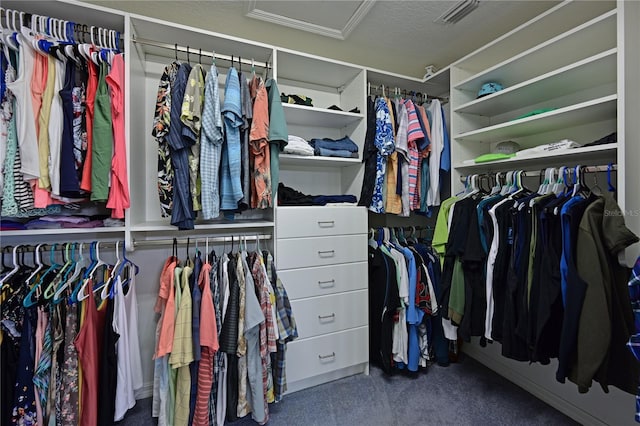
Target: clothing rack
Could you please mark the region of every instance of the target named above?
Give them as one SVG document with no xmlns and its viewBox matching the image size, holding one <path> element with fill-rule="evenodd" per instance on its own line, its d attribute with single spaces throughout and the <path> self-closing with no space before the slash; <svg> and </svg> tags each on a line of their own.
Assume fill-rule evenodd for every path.
<svg viewBox="0 0 640 426">
<path fill-rule="evenodd" d="M 161 239 L 133 241 L 133 247 L 145 247 L 164 246 L 175 243 L 182 245 L 201 242 L 220 243 L 247 241 L 268 240 L 272 240 L 272 235 L 266 234 L 252 235 L 241 235 L 191 238 Z M 2 251 L 6 254 L 16 246 L 22 252 L 33 252 L 39 246 L 41 251 L 51 250 L 56 244 L 19 244 L 12 246 L 3 246 Z M 96 240 L 99 244 L 99 249 L 112 249 L 124 246 L 124 241 L 102 241 Z M 81 242 L 70 242 L 55 243 L 57 244 L 56 250 L 63 250 L 66 243 L 78 244 Z M 93 242 L 82 242 L 87 246 Z"/>
<path fill-rule="evenodd" d="M 416 96 L 417 97 L 424 101 L 431 99 L 435 99 L 439 100 L 444 103 L 448 102 L 450 100 L 446 97 L 441 97 L 425 94 L 427 93 L 418 92 L 411 90 L 402 89 L 398 87 L 393 87 L 394 95 L 399 95 L 404 98 Z M 373 92 L 377 92 L 383 96 L 387 98 L 392 88 L 384 85 L 384 84 L 377 85 L 367 81 L 367 94 L 370 96 Z"/>
<path fill-rule="evenodd" d="M 252 235 L 241 235 L 225 236 L 207 237 L 191 238 L 169 239 L 139 240 L 141 241 L 132 240 L 134 247 L 145 247 L 162 246 L 175 243 L 174 241 L 178 244 L 185 244 L 193 242 L 200 242 L 207 241 L 210 243 L 221 243 L 247 241 L 268 240 L 273 239 L 271 234 L 254 234 Z"/>
<path fill-rule="evenodd" d="M 227 61 L 234 63 L 236 62 L 252 66 L 263 68 L 267 70 L 271 68 L 269 62 L 262 62 L 251 59 L 242 58 L 239 56 L 228 55 L 216 53 L 215 51 L 206 52 L 201 49 L 193 49 L 188 46 L 182 46 L 175 44 L 162 43 L 157 41 L 133 37 L 132 40 L 134 43 L 156 47 L 175 51 L 177 57 L 177 52 L 179 51 L 188 55 L 194 54 L 199 57 L 203 56 Z"/>
<path fill-rule="evenodd" d="M 583 166 L 580 168 L 581 173 L 596 173 L 612 171 L 617 171 L 617 164 L 611 164 L 607 165 Z M 545 168 L 540 170 L 524 170 L 519 176 L 526 177 L 537 177 L 544 176 L 545 172 Z M 466 182 L 471 175 L 465 176 L 461 174 L 460 179 L 461 182 Z M 478 176 L 493 175 L 496 173 L 494 172 L 488 172 L 484 173 L 477 174 Z M 568 167 L 566 168 L 569 173 L 573 172 L 574 168 L 572 167 Z M 504 170 L 497 173 L 505 174 Z"/>
<path fill-rule="evenodd" d="M 12 9 L 0 8 L 0 20 L 4 24 L 2 27 L 16 32 L 20 32 L 20 27 L 24 26 L 39 34 L 44 34 L 58 39 L 76 43 L 90 43 L 99 47 L 106 48 L 121 48 L 120 44 L 122 40 L 120 32 L 115 30 L 78 23 L 66 20 L 42 15 L 34 14 Z"/>
</svg>

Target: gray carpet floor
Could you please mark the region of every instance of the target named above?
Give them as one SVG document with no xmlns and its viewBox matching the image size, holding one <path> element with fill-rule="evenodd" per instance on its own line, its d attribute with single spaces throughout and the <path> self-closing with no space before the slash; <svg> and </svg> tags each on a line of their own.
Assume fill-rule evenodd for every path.
<svg viewBox="0 0 640 426">
<path fill-rule="evenodd" d="M 270 426 L 320 426 L 373 425 L 377 426 L 446 425 L 578 425 L 574 421 L 467 356 L 462 362 L 445 367 L 431 366 L 428 371 L 413 378 L 400 375 L 386 376 L 378 368 L 372 368 L 369 376 L 361 375 L 353 376 L 287 395 L 281 403 L 270 405 Z M 155 420 L 151 418 L 151 398 L 139 402 L 117 426 L 139 426 L 156 425 Z M 257 424 L 248 416 L 230 424 L 236 426 L 252 426 Z"/>
</svg>

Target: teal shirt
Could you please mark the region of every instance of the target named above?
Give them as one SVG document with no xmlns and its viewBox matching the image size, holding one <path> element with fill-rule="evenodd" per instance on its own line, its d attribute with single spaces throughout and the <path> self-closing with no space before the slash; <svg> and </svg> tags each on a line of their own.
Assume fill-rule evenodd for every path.
<svg viewBox="0 0 640 426">
<path fill-rule="evenodd" d="M 279 91 L 276 81 L 270 78 L 266 83 L 268 94 L 269 122 L 269 132 L 268 136 L 270 147 L 271 184 L 273 192 L 277 191 L 279 179 L 279 155 L 288 142 L 288 130 L 283 108 L 281 103 Z"/>
</svg>

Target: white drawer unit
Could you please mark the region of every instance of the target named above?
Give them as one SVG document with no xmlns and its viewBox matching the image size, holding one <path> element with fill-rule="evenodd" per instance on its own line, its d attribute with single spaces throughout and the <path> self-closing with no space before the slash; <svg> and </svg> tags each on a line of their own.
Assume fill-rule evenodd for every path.
<svg viewBox="0 0 640 426">
<path fill-rule="evenodd" d="M 287 345 L 287 352 L 286 373 L 288 382 L 294 382 L 354 365 L 368 362 L 368 326 L 320 336 L 316 338 L 293 341 Z"/>
<path fill-rule="evenodd" d="M 368 277 L 367 254 L 367 213 L 365 208 L 352 206 L 301 206 L 297 207 L 278 207 L 277 212 L 276 230 L 277 236 L 276 245 L 277 263 L 279 276 L 286 287 L 297 323 L 299 338 L 288 345 L 287 354 L 287 379 L 293 390 L 299 390 L 349 375 L 368 371 Z"/>
<path fill-rule="evenodd" d="M 367 325 L 368 321 L 368 293 L 366 289 L 351 292 L 291 301 L 292 309 L 295 314 L 299 338 L 306 338 Z"/>
<path fill-rule="evenodd" d="M 320 266 L 363 261 L 367 260 L 367 238 L 366 234 L 355 235 L 323 237 L 300 238 L 290 239 L 278 239 L 277 244 L 278 266 L 279 270 L 306 267 Z"/>
<path fill-rule="evenodd" d="M 278 238 L 292 238 L 357 234 L 366 233 L 367 219 L 366 209 L 359 207 L 334 207 L 322 206 L 306 207 L 303 206 L 299 207 L 280 207 L 277 211 L 277 228 Z"/>
<path fill-rule="evenodd" d="M 362 278 L 367 276 L 368 267 L 366 262 L 357 262 L 344 264 L 323 266 L 319 267 L 283 270 L 279 271 L 279 277 L 285 285 L 290 300 L 319 296 L 367 288 L 367 282 Z"/>
</svg>

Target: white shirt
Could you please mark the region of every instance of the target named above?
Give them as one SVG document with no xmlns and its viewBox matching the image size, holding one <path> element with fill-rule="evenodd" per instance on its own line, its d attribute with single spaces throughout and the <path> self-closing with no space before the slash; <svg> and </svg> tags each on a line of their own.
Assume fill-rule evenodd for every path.
<svg viewBox="0 0 640 426">
<path fill-rule="evenodd" d="M 18 76 L 15 81 L 6 83 L 7 88 L 9 88 L 15 96 L 16 106 L 15 110 L 18 142 L 18 146 L 21 162 L 21 172 L 26 180 L 37 179 L 40 175 L 38 147 L 34 113 L 31 92 L 31 75 L 33 71 L 35 58 L 35 53 L 31 45 L 31 41 L 24 34 L 18 33 L 17 37 L 19 42 L 19 55 Z M 24 26 L 22 31 L 29 31 Z"/>
<path fill-rule="evenodd" d="M 440 170 L 441 154 L 444 147 L 444 136 L 442 111 L 440 101 L 434 98 L 428 108 L 432 116 L 431 129 L 431 149 L 429 159 L 429 168 L 430 182 L 427 194 L 427 206 L 436 206 L 440 205 Z"/>
</svg>

